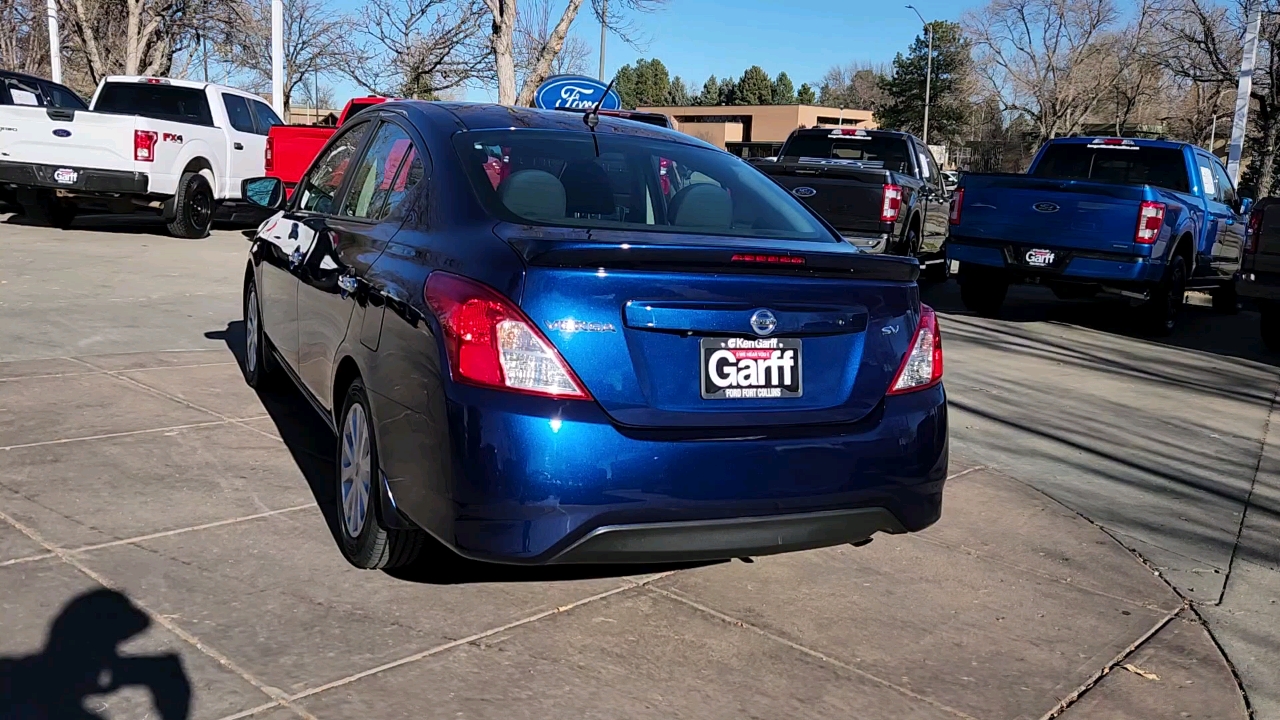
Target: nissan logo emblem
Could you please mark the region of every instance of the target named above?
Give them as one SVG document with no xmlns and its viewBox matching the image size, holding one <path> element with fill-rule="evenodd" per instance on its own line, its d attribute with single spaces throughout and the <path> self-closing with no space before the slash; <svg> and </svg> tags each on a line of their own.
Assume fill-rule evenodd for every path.
<svg viewBox="0 0 1280 720">
<path fill-rule="evenodd" d="M 796 197 L 805 198 L 812 197 L 817 194 L 816 190 L 810 187 L 804 186 L 795 188 L 791 191 Z"/>
<path fill-rule="evenodd" d="M 760 309 L 753 314 L 750 320 L 751 327 L 759 336 L 766 336 L 772 333 L 776 328 L 777 324 L 777 320 L 773 313 L 766 309 Z"/>
</svg>

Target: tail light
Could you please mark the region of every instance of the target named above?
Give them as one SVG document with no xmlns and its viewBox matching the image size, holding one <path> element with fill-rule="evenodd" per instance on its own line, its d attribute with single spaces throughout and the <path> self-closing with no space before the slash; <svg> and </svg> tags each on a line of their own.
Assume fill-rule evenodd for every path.
<svg viewBox="0 0 1280 720">
<path fill-rule="evenodd" d="M 921 390 L 934 386 L 941 381 L 943 374 L 943 353 L 939 329 L 934 309 L 922 304 L 920 321 L 912 340 L 910 348 L 896 374 L 888 392 L 889 395 L 898 395 Z"/>
<path fill-rule="evenodd" d="M 464 384 L 541 396 L 591 400 L 580 381 L 537 327 L 507 298 L 485 285 L 452 274 L 436 271 L 429 276 L 424 293 L 426 303 L 435 312 L 443 331 L 453 379 Z"/>
<path fill-rule="evenodd" d="M 1262 217 L 1262 213 L 1255 209 L 1250 214 L 1249 220 L 1247 226 L 1244 251 L 1251 254 L 1256 253 L 1259 245 L 1258 232 L 1259 234 Z"/>
<path fill-rule="evenodd" d="M 1141 205 L 1135 237 L 1135 242 L 1139 244 L 1153 244 L 1156 240 L 1162 227 L 1166 208 L 1165 204 L 1156 202 L 1144 201 Z"/>
<path fill-rule="evenodd" d="M 949 220 L 949 225 L 956 225 L 960 224 L 961 220 L 964 192 L 962 188 L 954 190 L 951 202 Z"/>
<path fill-rule="evenodd" d="M 135 130 L 134 137 L 134 147 L 135 161 L 142 162 L 153 162 L 155 148 L 158 138 L 156 131 L 139 130 Z"/>
<path fill-rule="evenodd" d="M 268 136 L 266 141 L 264 157 L 264 168 L 266 172 L 270 172 L 274 171 L 274 138 Z"/>
<path fill-rule="evenodd" d="M 900 214 L 902 198 L 902 189 L 899 185 L 885 184 L 883 187 L 883 196 L 881 218 L 881 222 L 895 222 Z"/>
</svg>

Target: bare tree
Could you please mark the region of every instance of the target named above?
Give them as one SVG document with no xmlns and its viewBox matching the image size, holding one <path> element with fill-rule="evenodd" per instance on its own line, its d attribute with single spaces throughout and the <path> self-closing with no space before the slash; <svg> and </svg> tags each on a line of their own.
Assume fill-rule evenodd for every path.
<svg viewBox="0 0 1280 720">
<path fill-rule="evenodd" d="M 1078 132 L 1129 63 L 1149 30 L 1149 0 L 1142 0 L 1129 27 L 1121 27 L 1121 16 L 1112 0 L 992 0 L 985 8 L 965 14 L 962 24 L 973 41 L 976 66 L 980 78 L 999 96 L 1005 111 L 1020 113 L 1033 123 L 1041 140 Z"/>
<path fill-rule="evenodd" d="M 514 38 L 514 49 L 518 83 L 523 85 L 530 70 L 536 65 L 540 52 L 549 42 L 553 29 L 552 23 L 552 0 L 526 0 L 526 4 L 519 7 Z M 552 60 L 548 75 L 581 74 L 588 71 L 591 49 L 578 35 L 570 34 L 565 37 L 562 49 Z"/>
<path fill-rule="evenodd" d="M 833 66 L 823 75 L 819 88 L 819 103 L 825 106 L 873 110 L 880 106 L 886 99 L 878 81 L 882 77 L 890 75 L 890 66 L 884 63 L 855 62 L 842 66 Z"/>
<path fill-rule="evenodd" d="M 485 7 L 480 0 L 372 0 L 363 7 L 356 29 L 360 50 L 352 59 L 347 74 L 362 87 L 377 94 L 430 98 L 445 90 L 457 87 L 477 77 L 488 65 L 489 50 L 484 38 Z"/>
<path fill-rule="evenodd" d="M 287 111 L 300 86 L 314 83 L 317 74 L 328 74 L 345 70 L 354 51 L 350 38 L 352 22 L 349 18 L 335 12 L 320 0 L 289 0 L 283 28 L 284 62 L 283 104 Z M 219 55 L 248 74 L 246 85 L 258 91 L 269 91 L 272 79 L 272 43 L 271 0 L 224 0 L 219 4 L 220 36 L 216 44 Z"/>
<path fill-rule="evenodd" d="M 190 49 L 198 31 L 207 22 L 210 3 L 205 0 L 58 0 L 63 26 L 68 36 L 69 64 L 84 75 L 87 83 L 93 85 L 109 74 L 139 75 L 164 75 L 169 73 L 176 55 Z"/>
<path fill-rule="evenodd" d="M 49 69 L 48 42 L 47 35 L 43 33 L 44 3 L 37 0 L 0 0 L 0 67 L 11 69 L 32 74 L 45 75 Z"/>
</svg>

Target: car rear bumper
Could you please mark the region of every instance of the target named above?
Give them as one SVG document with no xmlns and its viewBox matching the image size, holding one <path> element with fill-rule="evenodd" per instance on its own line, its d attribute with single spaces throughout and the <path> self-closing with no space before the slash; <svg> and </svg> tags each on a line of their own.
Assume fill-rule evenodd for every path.
<svg viewBox="0 0 1280 720">
<path fill-rule="evenodd" d="M 1010 273 L 1010 279 L 1015 282 L 1060 280 L 1072 282 L 1126 285 L 1156 283 L 1163 277 L 1164 265 L 1150 257 L 1059 248 L 1044 248 L 1038 246 L 989 243 L 951 237 L 946 244 L 947 258 L 965 264 L 1002 268 Z M 1050 249 L 1057 255 L 1050 266 L 1044 267 L 1029 265 L 1025 258 L 1032 249 Z"/>
<path fill-rule="evenodd" d="M 945 391 L 940 387 L 889 399 L 869 418 L 852 425 L 782 430 L 737 430 L 714 437 L 694 437 L 685 432 L 618 429 L 595 403 L 556 402 L 467 388 L 447 404 L 451 448 L 445 488 L 424 477 L 414 480 L 402 476 L 388 483 L 398 512 L 471 558 L 512 563 L 639 562 L 710 560 L 780 552 L 866 540 L 875 532 L 908 532 L 923 529 L 938 520 L 949 458 Z M 441 465 L 401 458 L 402 468 Z"/>
<path fill-rule="evenodd" d="M 1237 283 L 1237 291 L 1241 297 L 1256 301 L 1275 302 L 1280 302 L 1280 274 L 1250 271 L 1244 271 Z"/>
<path fill-rule="evenodd" d="M 71 166 L 8 162 L 0 161 L 0 183 L 8 183 L 24 187 L 49 188 L 83 193 L 136 195 L 148 193 L 149 179 L 147 173 L 81 168 Z M 75 173 L 73 178 L 67 171 Z"/>
</svg>

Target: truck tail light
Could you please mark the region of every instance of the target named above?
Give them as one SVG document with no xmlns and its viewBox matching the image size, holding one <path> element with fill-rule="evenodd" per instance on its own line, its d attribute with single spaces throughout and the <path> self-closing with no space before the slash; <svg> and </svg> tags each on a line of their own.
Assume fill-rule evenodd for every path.
<svg viewBox="0 0 1280 720">
<path fill-rule="evenodd" d="M 508 299 L 488 286 L 453 274 L 437 271 L 429 276 L 424 291 L 425 300 L 440 322 L 453 379 L 463 384 L 540 396 L 589 400 L 591 396 L 557 351 L 528 317 Z"/>
<path fill-rule="evenodd" d="M 901 364 L 888 391 L 888 395 L 897 395 L 925 389 L 933 386 L 942 380 L 943 372 L 943 353 L 939 329 L 934 309 L 922 304 L 920 321 L 906 355 Z"/>
<path fill-rule="evenodd" d="M 1250 214 L 1249 220 L 1247 226 L 1244 250 L 1247 253 L 1253 254 L 1257 252 L 1259 244 L 1258 234 L 1261 226 L 1262 214 L 1256 207 Z"/>
<path fill-rule="evenodd" d="M 264 156 L 264 168 L 267 173 L 274 171 L 274 138 L 268 136 L 266 142 Z"/>
<path fill-rule="evenodd" d="M 1145 201 L 1141 203 L 1135 238 L 1135 242 L 1139 244 L 1154 244 L 1161 230 L 1166 209 L 1166 204 L 1157 202 Z"/>
<path fill-rule="evenodd" d="M 881 222 L 895 222 L 900 214 L 902 198 L 902 189 L 900 186 L 891 184 L 883 184 Z"/>
<path fill-rule="evenodd" d="M 135 161 L 142 162 L 154 162 L 154 156 L 155 148 L 158 139 L 158 135 L 155 131 L 135 130 L 134 137 L 134 149 Z"/>
<path fill-rule="evenodd" d="M 964 193 L 963 188 L 958 188 L 953 193 L 950 208 L 949 225 L 959 225 L 961 221 Z"/>
</svg>

